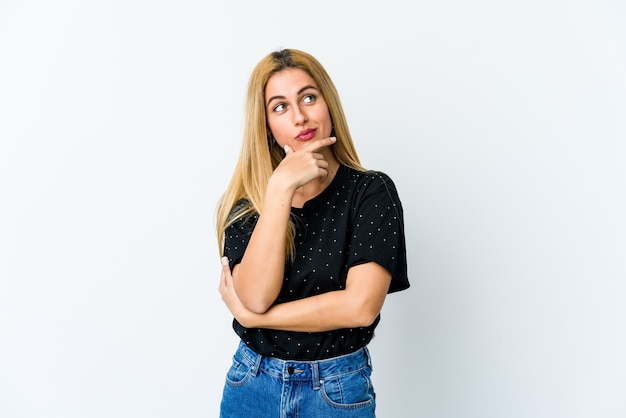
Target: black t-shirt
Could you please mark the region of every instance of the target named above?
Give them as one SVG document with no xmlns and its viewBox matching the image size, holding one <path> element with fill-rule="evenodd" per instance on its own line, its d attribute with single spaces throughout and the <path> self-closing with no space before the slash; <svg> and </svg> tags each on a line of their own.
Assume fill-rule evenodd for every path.
<svg viewBox="0 0 626 418">
<path fill-rule="evenodd" d="M 291 213 L 296 225 L 295 249 L 296 253 L 294 261 L 286 264 L 282 288 L 275 304 L 287 302 L 327 292 L 345 288 L 348 269 L 352 266 L 374 261 L 392 273 L 389 293 L 406 289 L 408 285 L 403 211 L 395 186 L 390 178 L 382 172 L 369 171 L 361 172 L 341 165 L 335 177 L 323 192 L 305 203 L 302 208 L 292 208 Z M 312 333 L 281 331 L 270 329 L 248 329 L 233 321 L 233 329 L 251 349 L 262 355 L 293 360 L 318 360 L 351 353 L 368 344 L 379 321 L 380 315 L 371 326 Z M 226 230 L 224 254 L 229 258 L 231 268 L 241 261 L 258 216 L 253 215 L 239 220 Z"/>
</svg>

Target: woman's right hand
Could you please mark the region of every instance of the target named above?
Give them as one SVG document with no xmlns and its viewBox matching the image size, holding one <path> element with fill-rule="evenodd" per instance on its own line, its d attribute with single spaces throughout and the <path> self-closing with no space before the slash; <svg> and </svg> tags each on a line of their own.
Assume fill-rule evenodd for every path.
<svg viewBox="0 0 626 418">
<path fill-rule="evenodd" d="M 290 188 L 296 189 L 316 179 L 324 181 L 328 174 L 328 163 L 322 153 L 318 152 L 322 148 L 330 146 L 336 141 L 336 137 L 329 137 L 312 141 L 301 148 L 295 151 L 287 144 L 284 148 L 286 153 L 285 157 L 277 167 L 272 176 L 275 181 L 279 179 L 281 183 Z"/>
</svg>

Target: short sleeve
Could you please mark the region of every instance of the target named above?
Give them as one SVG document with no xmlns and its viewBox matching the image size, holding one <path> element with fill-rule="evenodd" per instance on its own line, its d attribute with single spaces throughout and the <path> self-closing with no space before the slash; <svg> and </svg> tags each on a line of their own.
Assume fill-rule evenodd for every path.
<svg viewBox="0 0 626 418">
<path fill-rule="evenodd" d="M 240 263 L 247 247 L 258 218 L 258 214 L 251 214 L 242 216 L 225 229 L 224 250 L 224 256 L 228 257 L 231 270 L 233 269 L 236 264 Z M 234 213 L 241 208 L 241 206 L 245 203 L 239 202 L 230 213 Z"/>
<path fill-rule="evenodd" d="M 361 179 L 354 203 L 349 253 L 348 258 L 348 267 L 369 262 L 375 262 L 388 270 L 392 275 L 389 293 L 406 289 L 410 286 L 408 278 L 403 213 L 403 209 L 395 185 L 389 176 L 380 172 L 367 172 Z"/>
</svg>

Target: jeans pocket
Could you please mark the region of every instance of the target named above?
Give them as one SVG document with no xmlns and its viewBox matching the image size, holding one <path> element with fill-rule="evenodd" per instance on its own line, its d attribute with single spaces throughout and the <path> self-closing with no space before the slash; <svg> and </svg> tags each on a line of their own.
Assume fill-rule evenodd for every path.
<svg viewBox="0 0 626 418">
<path fill-rule="evenodd" d="M 226 384 L 233 386 L 240 386 L 246 383 L 250 376 L 252 370 L 250 366 L 240 362 L 234 358 L 231 366 L 227 373 L 226 378 Z"/>
<path fill-rule="evenodd" d="M 325 402 L 336 408 L 350 409 L 369 406 L 374 402 L 374 390 L 371 381 L 371 368 L 367 367 L 360 370 L 324 379 L 322 383 L 321 394 Z"/>
</svg>

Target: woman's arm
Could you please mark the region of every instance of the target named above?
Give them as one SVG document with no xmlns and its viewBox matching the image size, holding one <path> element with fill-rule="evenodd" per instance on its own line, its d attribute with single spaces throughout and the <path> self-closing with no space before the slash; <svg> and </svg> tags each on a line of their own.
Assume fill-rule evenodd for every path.
<svg viewBox="0 0 626 418">
<path fill-rule="evenodd" d="M 334 138 L 324 138 L 312 142 L 298 151 L 294 151 L 286 147 L 286 156 L 274 171 L 268 183 L 262 209 L 242 259 L 232 273 L 234 286 L 237 294 L 247 310 L 257 313 L 264 313 L 275 301 L 282 287 L 285 259 L 285 242 L 292 201 L 296 189 L 314 180 L 327 175 L 328 164 L 317 151 L 321 148 L 329 146 L 334 142 Z"/>
<path fill-rule="evenodd" d="M 262 314 L 255 313 L 247 309 L 241 302 L 233 285 L 233 279 L 226 259 L 223 264 L 219 290 L 226 305 L 240 323 L 246 328 L 267 328 L 290 331 L 311 332 L 319 332 L 345 328 L 351 328 L 371 325 L 381 311 L 391 280 L 391 273 L 376 263 L 371 262 L 351 267 L 348 272 L 345 290 L 334 291 L 286 303 L 275 305 Z"/>
<path fill-rule="evenodd" d="M 234 268 L 232 274 L 234 278 L 233 285 L 242 302 L 249 311 L 261 313 L 265 312 L 278 296 L 282 284 L 285 259 L 285 238 L 291 207 L 292 192 L 286 187 L 271 182 L 268 186 L 262 212 L 257 221 L 241 262 Z"/>
</svg>

